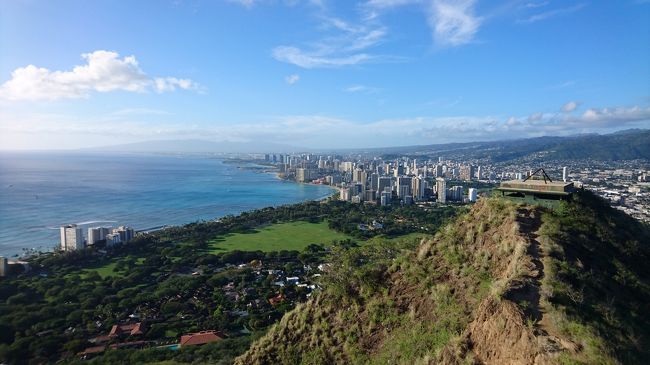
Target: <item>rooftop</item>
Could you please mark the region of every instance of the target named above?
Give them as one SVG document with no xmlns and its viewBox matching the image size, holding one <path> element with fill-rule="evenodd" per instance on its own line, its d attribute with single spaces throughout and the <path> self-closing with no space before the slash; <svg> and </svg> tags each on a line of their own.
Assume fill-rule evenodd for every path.
<svg viewBox="0 0 650 365">
<path fill-rule="evenodd" d="M 499 190 L 509 192 L 514 192 L 531 193 L 553 195 L 569 195 L 575 191 L 573 182 L 556 182 L 540 180 L 534 180 L 530 179 L 528 180 L 513 180 L 501 182 L 500 187 L 496 189 Z"/>
<path fill-rule="evenodd" d="M 224 337 L 224 335 L 217 331 L 200 331 L 200 332 L 188 334 L 181 337 L 180 346 L 201 345 L 222 340 Z"/>
</svg>

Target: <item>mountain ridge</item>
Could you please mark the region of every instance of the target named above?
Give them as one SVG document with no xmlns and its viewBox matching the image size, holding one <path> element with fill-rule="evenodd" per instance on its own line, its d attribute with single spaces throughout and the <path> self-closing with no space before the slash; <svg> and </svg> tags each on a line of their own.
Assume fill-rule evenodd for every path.
<svg viewBox="0 0 650 365">
<path fill-rule="evenodd" d="M 608 206 L 593 194 L 587 193 L 553 211 L 541 207 L 520 205 L 490 197 L 478 203 L 469 212 L 441 230 L 434 238 L 422 241 L 418 247 L 402 247 L 401 254 L 393 247 L 374 247 L 334 253 L 337 259 L 325 277 L 323 292 L 290 312 L 235 362 L 239 364 L 281 363 L 286 364 L 376 363 L 469 364 L 646 363 L 649 359 L 648 342 L 650 321 L 646 315 L 650 298 L 649 273 L 643 262 L 650 257 L 646 243 L 650 236 L 648 228 Z"/>
</svg>

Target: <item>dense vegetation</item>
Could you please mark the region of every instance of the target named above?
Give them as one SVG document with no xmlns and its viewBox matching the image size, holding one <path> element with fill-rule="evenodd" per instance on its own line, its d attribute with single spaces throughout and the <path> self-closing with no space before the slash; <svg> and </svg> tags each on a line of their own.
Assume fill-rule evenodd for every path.
<svg viewBox="0 0 650 365">
<path fill-rule="evenodd" d="M 459 208 L 442 208 L 425 212 L 416 207 L 381 208 L 332 201 L 328 202 L 309 202 L 296 205 L 264 209 L 226 217 L 214 222 L 203 222 L 172 228 L 137 238 L 128 244 L 110 249 L 99 246 L 78 252 L 44 255 L 31 260 L 32 271 L 0 280 L 0 361 L 14 364 L 54 362 L 63 359 L 69 362 L 80 361 L 76 354 L 93 345 L 89 340 L 107 334 L 113 324 L 141 321 L 146 324 L 144 336 L 114 339 L 109 343 L 143 341 L 130 349 L 109 350 L 88 362 L 109 364 L 158 361 L 230 363 L 235 356 L 245 351 L 253 340 L 298 303 L 306 300 L 310 290 L 293 285 L 279 287 L 273 283 L 289 276 L 312 277 L 318 265 L 327 259 L 329 247 L 352 247 L 356 245 L 352 239 L 330 243 L 317 235 L 302 252 L 285 250 L 273 252 L 235 250 L 216 254 L 210 253 L 212 240 L 235 233 L 254 233 L 258 227 L 270 224 L 303 220 L 316 223 L 325 222 L 333 229 L 363 240 L 373 236 L 392 237 L 415 232 L 434 231 Z M 177 342 L 181 334 L 208 329 L 220 330 L 228 336 L 225 340 L 207 345 L 173 350 L 156 347 Z M 384 228 L 370 231 L 359 231 L 358 223 L 385 222 Z M 278 304 L 270 305 L 268 299 L 281 293 L 287 299 Z M 391 242 L 378 237 L 374 241 Z"/>
<path fill-rule="evenodd" d="M 582 194 L 570 203 L 564 203 L 556 210 L 547 212 L 543 217 L 542 233 L 549 238 L 546 248 L 548 255 L 545 261 L 546 275 L 543 286 L 552 308 L 553 320 L 565 334 L 576 341 L 584 343 L 586 348 L 585 363 L 605 363 L 650 364 L 650 263 L 650 228 L 617 210 L 610 207 L 601 199 L 592 194 Z"/>
</svg>

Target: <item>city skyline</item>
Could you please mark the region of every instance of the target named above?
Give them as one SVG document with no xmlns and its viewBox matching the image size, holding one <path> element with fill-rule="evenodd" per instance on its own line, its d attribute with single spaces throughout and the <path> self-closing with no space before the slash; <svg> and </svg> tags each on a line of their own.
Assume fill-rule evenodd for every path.
<svg viewBox="0 0 650 365">
<path fill-rule="evenodd" d="M 650 128 L 650 50 L 643 46 L 650 43 L 649 2 L 630 0 L 613 3 L 542 1 L 512 1 L 496 5 L 482 1 L 369 0 L 360 2 L 231 0 L 214 3 L 184 1 L 128 3 L 100 2 L 3 2 L 0 9 L 0 149 L 49 149 L 95 147 L 151 140 L 192 139 L 256 143 L 260 141 L 315 148 L 353 148 L 432 144 L 613 131 L 632 128 Z M 87 16 L 70 18 L 72 12 Z"/>
</svg>

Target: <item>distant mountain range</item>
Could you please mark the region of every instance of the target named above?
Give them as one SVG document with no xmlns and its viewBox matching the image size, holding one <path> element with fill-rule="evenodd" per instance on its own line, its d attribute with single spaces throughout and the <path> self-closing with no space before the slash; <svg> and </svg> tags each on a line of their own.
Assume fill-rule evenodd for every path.
<svg viewBox="0 0 650 365">
<path fill-rule="evenodd" d="M 364 153 L 384 156 L 388 158 L 392 156 L 405 155 L 453 158 L 457 157 L 464 158 L 486 159 L 495 162 L 503 162 L 521 158 L 569 159 L 625 160 L 636 159 L 650 159 L 650 130 L 642 129 L 631 129 L 608 134 L 583 134 L 565 137 L 551 136 L 511 140 L 459 143 L 356 149 L 315 149 L 265 142 L 215 142 L 203 140 L 157 140 L 87 149 L 95 151 L 107 150 L 129 152 L 205 153 L 282 153 L 323 151 L 338 153 Z"/>
<path fill-rule="evenodd" d="M 575 159 L 617 160 L 650 159 L 650 130 L 640 129 L 631 129 L 608 134 L 585 134 L 563 137 L 551 136 L 513 140 L 426 145 L 364 150 L 369 153 L 376 153 L 381 151 L 385 156 L 398 155 L 428 156 L 435 157 L 439 155 L 449 157 L 462 156 L 466 158 L 486 159 L 495 162 L 503 162 L 521 158 L 540 158 L 548 160 Z"/>
</svg>

